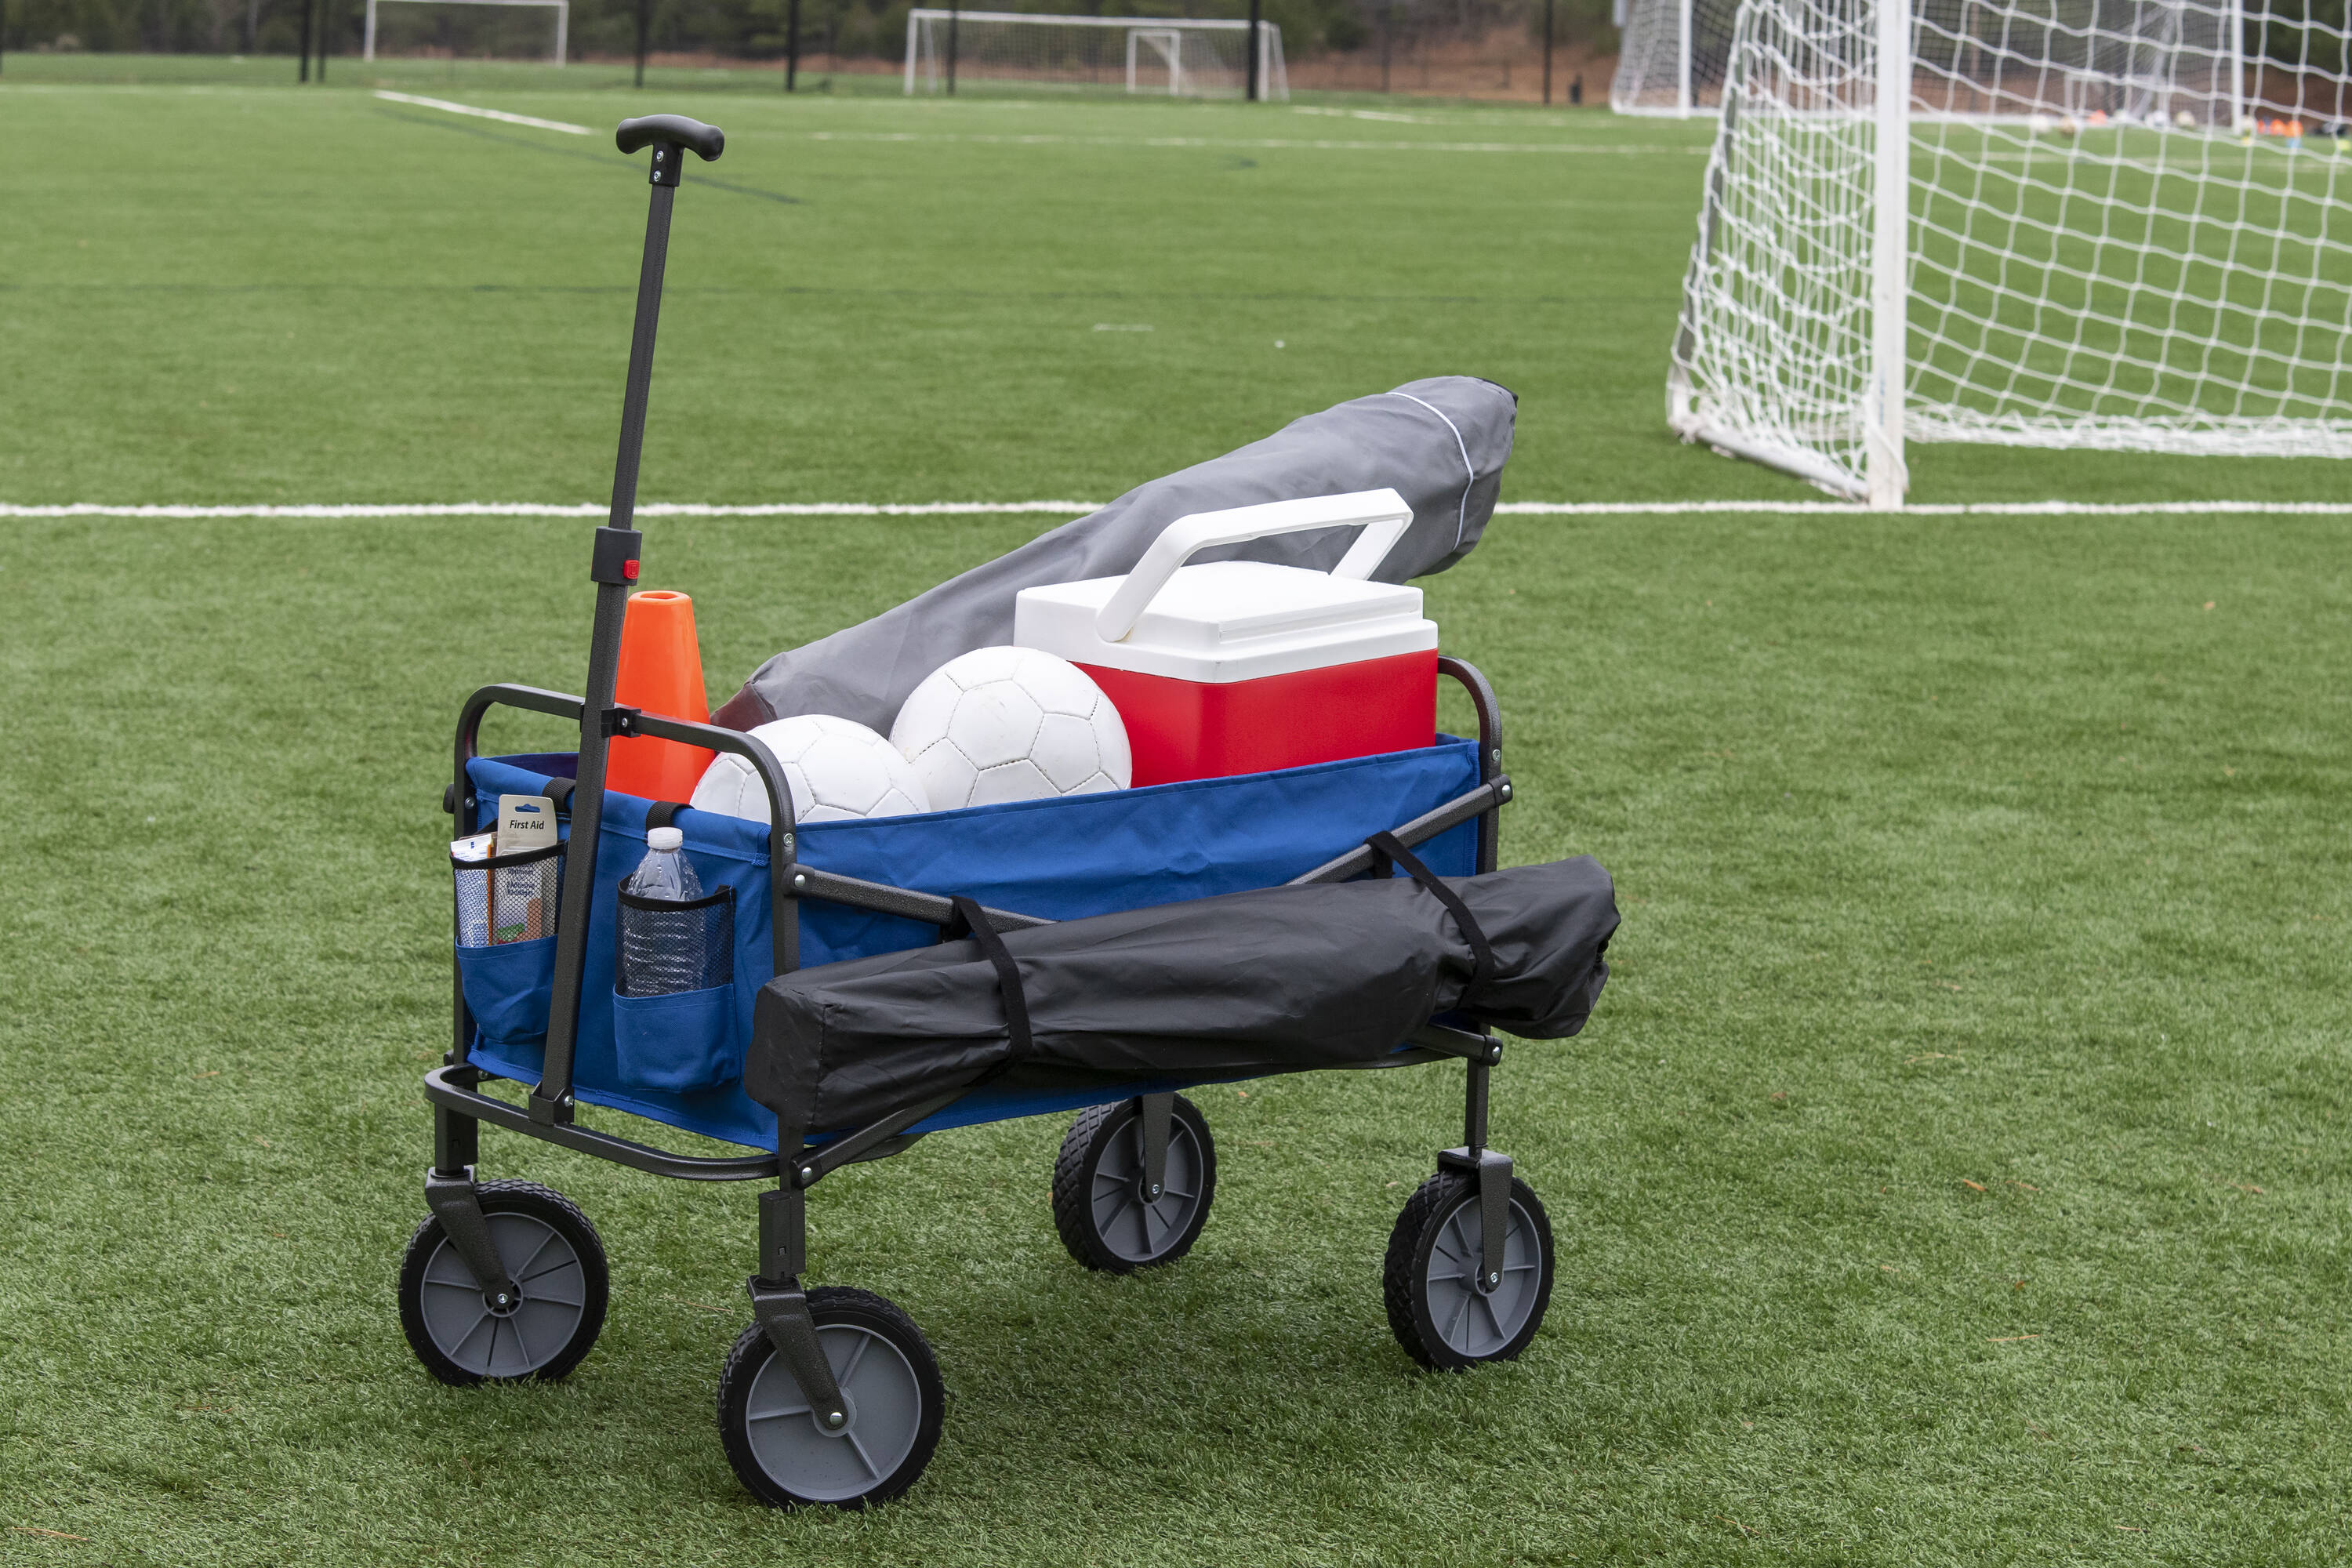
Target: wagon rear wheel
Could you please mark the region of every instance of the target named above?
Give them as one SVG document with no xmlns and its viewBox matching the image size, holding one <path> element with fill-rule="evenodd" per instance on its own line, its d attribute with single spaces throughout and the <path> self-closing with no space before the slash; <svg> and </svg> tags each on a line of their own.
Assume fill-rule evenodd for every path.
<svg viewBox="0 0 2352 1568">
<path fill-rule="evenodd" d="M 479 1183 L 476 1192 L 499 1258 L 518 1288 L 514 1300 L 496 1300 L 475 1277 L 436 1218 L 427 1218 L 415 1232 L 404 1257 L 398 1287 L 402 1327 L 415 1354 L 433 1376 L 454 1386 L 519 1378 L 561 1379 L 583 1359 L 601 1331 L 608 1300 L 609 1272 L 601 1239 L 583 1214 L 560 1194 L 532 1182 L 506 1180 Z"/>
<path fill-rule="evenodd" d="M 1512 1179 L 1500 1279 L 1481 1281 L 1483 1224 L 1477 1181 L 1463 1173 L 1448 1171 L 1431 1177 L 1413 1194 L 1395 1224 L 1385 1260 L 1383 1295 L 1391 1326 L 1399 1342 L 1414 1360 L 1434 1370 L 1459 1370 L 1485 1362 L 1516 1358 L 1534 1336 L 1546 1312 L 1554 1278 L 1553 1237 L 1546 1211 L 1526 1183 Z"/>
<path fill-rule="evenodd" d="M 819 1504 L 855 1510 L 899 1496 L 920 1476 L 937 1448 L 945 1398 L 936 1360 L 921 1331 L 902 1310 L 878 1295 L 851 1288 L 817 1288 L 807 1292 L 808 1310 L 845 1401 L 848 1420 L 838 1433 L 824 1429 L 764 1329 L 756 1322 L 737 1340 L 721 1372 L 717 1412 L 723 1446 L 739 1479 L 760 1501 L 781 1509 Z"/>
<path fill-rule="evenodd" d="M 1172 1096 L 1165 1172 L 1159 1192 L 1150 1191 L 1144 1180 L 1143 1125 L 1139 1101 L 1132 1100 L 1090 1109 L 1077 1118 L 1064 1139 L 1053 1178 L 1053 1208 L 1057 1229 L 1073 1258 L 1089 1268 L 1118 1274 L 1172 1262 L 1189 1251 L 1206 1221 L 1213 1198 L 1216 1173 L 1213 1143 L 1206 1121 L 1188 1098 Z"/>
</svg>

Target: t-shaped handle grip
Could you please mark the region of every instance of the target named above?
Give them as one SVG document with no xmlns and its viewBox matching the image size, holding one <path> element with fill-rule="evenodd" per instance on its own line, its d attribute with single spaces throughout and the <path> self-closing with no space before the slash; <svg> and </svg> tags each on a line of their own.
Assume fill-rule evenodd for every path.
<svg viewBox="0 0 2352 1568">
<path fill-rule="evenodd" d="M 656 184 L 675 184 L 678 172 L 675 154 L 664 156 L 662 146 L 690 149 L 704 162 L 717 161 L 723 152 L 725 138 L 721 129 L 681 115 L 663 114 L 624 120 L 617 127 L 615 140 L 618 149 L 626 155 L 649 145 L 656 148 L 653 174 Z"/>
</svg>

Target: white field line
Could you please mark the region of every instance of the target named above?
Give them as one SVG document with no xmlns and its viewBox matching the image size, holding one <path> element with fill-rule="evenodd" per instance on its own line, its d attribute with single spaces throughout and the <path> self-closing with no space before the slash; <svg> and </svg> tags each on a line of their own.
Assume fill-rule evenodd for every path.
<svg viewBox="0 0 2352 1568">
<path fill-rule="evenodd" d="M 378 89 L 373 96 L 380 100 L 429 108 L 454 113 L 567 133 L 583 135 L 594 134 L 590 128 L 572 123 L 516 114 L 446 100 Z"/>
<path fill-rule="evenodd" d="M 72 503 L 55 505 L 0 505 L 0 519 L 96 517 L 184 520 L 255 518 L 259 519 L 336 520 L 404 517 L 604 517 L 610 512 L 607 503 L 460 502 L 455 503 L 259 504 L 245 505 Z M 917 516 L 1044 512 L 1076 517 L 1100 509 L 1106 502 L 1038 500 L 1004 502 L 872 503 L 866 502 L 730 504 L 641 502 L 634 510 L 637 517 Z"/>
<path fill-rule="evenodd" d="M 1295 106 L 1293 112 L 1303 115 L 1339 118 L 1349 118 L 1366 121 L 1423 124 L 1439 124 L 1450 122 L 1437 117 L 1375 110 Z"/>
<path fill-rule="evenodd" d="M 1265 138 L 1151 137 L 1083 136 L 1045 133 L 1024 134 L 929 132 L 807 132 L 809 139 L 822 142 L 941 142 L 1020 146 L 1086 146 L 1140 148 L 1200 148 L 1331 150 L 1359 152 L 1401 151 L 1486 153 L 1643 154 L 1708 154 L 1709 146 L 1689 146 Z"/>
<path fill-rule="evenodd" d="M 2099 503 L 2060 500 L 1911 505 L 1896 512 L 1872 512 L 1853 504 L 1832 501 L 1758 500 L 1638 502 L 1506 502 L 1495 508 L 1498 515 L 1591 516 L 1822 515 L 1872 520 L 1900 517 L 2177 516 L 2241 515 L 2352 517 L 2352 502 L 2227 500 Z M 457 503 L 205 504 L 0 504 L 0 519 L 113 518 L 179 520 L 235 519 L 341 520 L 410 517 L 601 517 L 610 510 L 605 503 L 460 502 Z M 908 503 L 840 502 L 740 504 L 653 502 L 637 505 L 635 516 L 655 518 L 920 516 L 1042 513 L 1077 517 L 1101 509 L 1107 502 L 1069 500 Z"/>
<path fill-rule="evenodd" d="M 2352 502 L 2303 502 L 2237 500 L 2097 503 L 2051 500 L 2042 501 L 1906 504 L 1898 512 L 1873 512 L 1853 503 L 1824 500 L 1726 500 L 1646 502 L 1507 502 L 1495 508 L 1501 514 L 1573 516 L 1685 516 L 1722 514 L 1847 515 L 1858 518 L 1984 516 L 2300 515 L 2305 516 L 2352 516 Z"/>
<path fill-rule="evenodd" d="M 1306 116 L 1420 124 L 1460 126 L 1480 125 L 1522 129 L 1577 129 L 1576 121 L 1562 113 L 1535 114 L 1507 111 L 1456 111 L 1450 113 L 1410 113 L 1370 110 L 1292 105 L 1292 113 Z M 1716 135 L 1711 128 L 1704 133 L 1710 143 Z"/>
</svg>

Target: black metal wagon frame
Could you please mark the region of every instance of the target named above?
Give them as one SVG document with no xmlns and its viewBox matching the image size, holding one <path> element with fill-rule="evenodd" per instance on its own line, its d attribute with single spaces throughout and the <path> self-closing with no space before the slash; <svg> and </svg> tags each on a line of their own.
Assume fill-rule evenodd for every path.
<svg viewBox="0 0 2352 1568">
<path fill-rule="evenodd" d="M 557 1377 L 578 1363 L 602 1322 L 604 1285 L 601 1244 L 574 1208 L 543 1187 L 478 1181 L 483 1123 L 656 1175 L 688 1181 L 772 1183 L 759 1197 L 756 1266 L 747 1283 L 755 1323 L 745 1338 L 782 1361 L 821 1435 L 845 1434 L 854 1419 L 806 1288 L 808 1191 L 842 1166 L 889 1157 L 928 1134 L 916 1129 L 972 1091 L 968 1087 L 940 1093 L 866 1125 L 769 1153 L 720 1157 L 685 1154 L 583 1126 L 576 1121 L 573 1077 L 610 743 L 618 737 L 654 737 L 741 757 L 760 777 L 771 810 L 768 850 L 773 973 L 799 970 L 799 906 L 809 899 L 929 923 L 955 935 L 960 917 L 950 898 L 838 874 L 799 861 L 793 795 L 775 755 L 754 735 L 616 705 L 614 692 L 626 598 L 637 574 L 643 536 L 631 524 L 671 198 L 685 149 L 713 158 L 722 142 L 716 129 L 665 115 L 622 124 L 621 150 L 654 147 L 652 201 L 611 522 L 596 530 L 589 577 L 597 584 L 585 696 L 504 683 L 482 687 L 466 700 L 457 725 L 446 811 L 472 823 L 479 801 L 469 773 L 484 719 L 497 707 L 542 713 L 579 726 L 576 774 L 551 786 L 570 818 L 555 932 L 553 984 L 541 1075 L 518 1102 L 485 1091 L 502 1077 L 470 1059 L 476 1026 L 462 984 L 454 984 L 452 1039 L 443 1062 L 423 1079 L 434 1120 L 434 1156 L 424 1184 L 431 1217 L 420 1227 L 404 1279 L 403 1314 L 421 1359 L 446 1382 L 479 1382 L 482 1376 L 435 1354 L 417 1327 L 415 1294 L 434 1285 L 466 1288 L 453 1274 L 431 1279 L 432 1258 L 446 1243 L 480 1289 L 485 1317 L 514 1313 L 530 1292 L 492 1231 L 501 1189 L 536 1195 L 538 1219 L 563 1230 L 586 1278 L 583 1333 L 527 1371 Z M 1437 1153 L 1438 1173 L 1408 1207 L 1391 1241 L 1387 1296 L 1391 1325 L 1417 1360 L 1448 1369 L 1517 1353 L 1540 1321 L 1551 1278 L 1549 1224 L 1506 1155 L 1487 1147 L 1490 1077 L 1504 1054 L 1498 1039 L 1428 1020 L 1372 1068 L 1459 1060 L 1465 1068 L 1462 1142 Z M 1477 716 L 1477 784 L 1391 832 L 1408 849 L 1475 819 L 1476 870 L 1496 868 L 1500 808 L 1512 798 L 1495 691 L 1475 668 L 1448 656 L 1437 668 L 1464 689 Z M 1467 1344 L 1435 1321 L 1428 1297 L 1435 1258 L 1465 1254 L 1464 1290 L 1491 1296 L 1511 1270 L 1541 1269 L 1525 1322 L 1496 1322 L 1491 1343 Z M 1105 1097 L 1133 1144 L 1139 1201 L 1160 1201 L 1180 1111 L 1205 1147 L 1206 1128 L 1177 1092 Z M 862 1504 L 903 1491 L 930 1456 L 929 1447 L 850 1496 L 807 1492 L 744 1457 L 740 1431 L 728 1443 L 739 1474 L 764 1501 Z M 1338 882 L 1388 868 L 1383 850 L 1366 844 L 1292 879 L 1292 885 Z M 1138 1260 L 1084 1247 L 1057 1212 L 1075 1255 L 1093 1267 L 1124 1268 Z M 1016 910 L 982 911 L 997 931 L 1053 923 Z M 1102 1140 L 1101 1115 L 1085 1112 L 1071 1134 Z M 1192 1229 L 1206 1215 L 1204 1191 Z"/>
</svg>

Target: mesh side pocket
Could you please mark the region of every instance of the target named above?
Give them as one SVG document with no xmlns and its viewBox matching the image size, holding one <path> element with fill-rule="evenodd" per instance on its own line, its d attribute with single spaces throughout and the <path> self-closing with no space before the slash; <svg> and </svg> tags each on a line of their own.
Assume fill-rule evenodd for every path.
<svg viewBox="0 0 2352 1568">
<path fill-rule="evenodd" d="M 734 918 L 732 887 L 723 886 L 716 892 L 699 900 L 680 901 L 649 899 L 625 892 L 618 894 L 620 928 L 616 953 L 615 991 L 622 996 L 662 995 L 730 985 L 733 980 Z"/>
<path fill-rule="evenodd" d="M 555 935 L 562 883 L 564 845 L 560 844 L 520 854 L 469 860 L 452 857 L 456 905 L 456 943 L 460 948 L 480 948 L 537 940 Z"/>
</svg>

